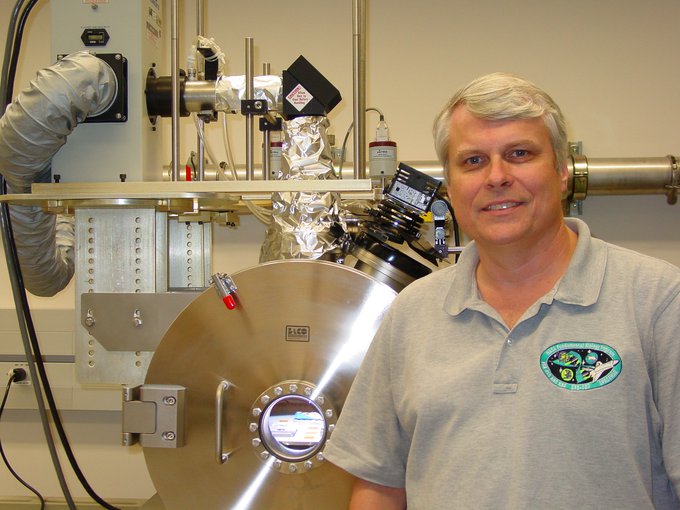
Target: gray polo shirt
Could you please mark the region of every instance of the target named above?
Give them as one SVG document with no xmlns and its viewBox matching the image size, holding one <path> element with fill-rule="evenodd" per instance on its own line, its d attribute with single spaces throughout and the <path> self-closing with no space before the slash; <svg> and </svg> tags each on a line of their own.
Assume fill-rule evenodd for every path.
<svg viewBox="0 0 680 510">
<path fill-rule="evenodd" d="M 578 244 L 565 276 L 509 330 L 495 311 L 479 297 L 474 274 L 478 256 L 473 242 L 465 251 L 457 264 L 413 283 L 399 294 L 376 336 L 356 378 L 336 428 L 326 446 L 325 455 L 332 462 L 359 477 L 382 485 L 406 488 L 409 510 L 449 508 L 534 509 L 614 508 L 619 509 L 680 509 L 676 491 L 680 486 L 680 307 L 680 270 L 673 265 L 592 238 L 584 222 L 568 218 L 568 225 L 578 233 Z"/>
</svg>

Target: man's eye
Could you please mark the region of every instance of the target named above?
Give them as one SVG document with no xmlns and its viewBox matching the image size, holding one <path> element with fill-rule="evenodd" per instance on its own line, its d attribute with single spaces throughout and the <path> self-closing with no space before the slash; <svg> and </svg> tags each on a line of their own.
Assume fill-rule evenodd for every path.
<svg viewBox="0 0 680 510">
<path fill-rule="evenodd" d="M 511 152 L 511 156 L 515 158 L 524 158 L 528 156 L 529 155 L 529 151 L 524 149 L 516 149 Z"/>
<path fill-rule="evenodd" d="M 481 163 L 482 162 L 482 158 L 479 156 L 473 156 L 466 159 L 465 162 L 468 165 L 477 165 Z"/>
</svg>

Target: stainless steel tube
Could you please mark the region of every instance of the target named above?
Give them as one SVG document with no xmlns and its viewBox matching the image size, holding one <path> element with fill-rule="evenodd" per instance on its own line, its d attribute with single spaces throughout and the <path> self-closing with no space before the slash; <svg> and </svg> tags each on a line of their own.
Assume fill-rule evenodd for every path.
<svg viewBox="0 0 680 510">
<path fill-rule="evenodd" d="M 205 31 L 204 18 L 204 0 L 196 0 L 196 32 L 198 36 L 203 36 Z"/>
<path fill-rule="evenodd" d="M 269 180 L 270 176 L 270 155 L 271 135 L 271 131 L 265 130 L 263 134 L 263 147 L 262 158 L 263 180 Z M 269 75 L 271 71 L 270 70 L 270 63 L 263 63 L 263 75 Z"/>
<path fill-rule="evenodd" d="M 253 38 L 249 37 L 245 38 L 246 88 L 245 99 L 250 100 L 254 99 L 254 87 L 253 83 L 254 79 L 254 49 Z M 254 120 L 252 114 L 246 114 L 246 166 L 247 180 L 254 180 Z"/>
<path fill-rule="evenodd" d="M 171 110 L 172 122 L 172 181 L 179 181 L 179 164 L 180 142 L 179 115 L 180 101 L 179 56 L 178 20 L 179 14 L 178 0 L 172 0 L 171 7 L 171 68 L 172 88 L 172 106 Z"/>
<path fill-rule="evenodd" d="M 187 111 L 192 112 L 211 111 L 215 109 L 216 101 L 216 90 L 214 81 L 193 80 L 191 81 L 185 81 L 184 88 L 183 98 Z"/>
<path fill-rule="evenodd" d="M 201 181 L 205 180 L 205 148 L 203 140 L 204 138 L 204 120 L 199 116 L 197 122 L 197 150 L 198 180 Z M 196 30 L 197 36 L 204 36 L 204 4 L 203 0 L 196 0 Z"/>
<path fill-rule="evenodd" d="M 353 100 L 354 148 L 354 179 L 366 179 L 366 146 L 365 115 L 366 77 L 365 79 L 366 59 L 365 33 L 366 29 L 366 0 L 353 0 Z"/>
<path fill-rule="evenodd" d="M 588 182 L 587 195 L 620 195 L 643 194 L 663 194 L 667 192 L 666 186 L 671 184 L 672 178 L 672 161 L 667 157 L 647 158 L 588 158 Z"/>
</svg>

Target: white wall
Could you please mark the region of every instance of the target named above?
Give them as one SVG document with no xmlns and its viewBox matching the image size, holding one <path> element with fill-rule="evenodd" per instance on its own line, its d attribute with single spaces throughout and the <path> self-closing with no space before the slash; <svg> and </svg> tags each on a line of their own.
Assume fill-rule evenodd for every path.
<svg viewBox="0 0 680 510">
<path fill-rule="evenodd" d="M 549 91 L 562 107 L 569 120 L 571 139 L 582 141 L 588 157 L 636 157 L 680 154 L 680 98 L 680 33 L 672 28 L 672 20 L 680 19 L 680 3 L 675 0 L 636 1 L 632 0 L 516 0 L 507 3 L 496 0 L 423 0 L 416 2 L 368 0 L 368 105 L 383 109 L 402 160 L 435 160 L 429 129 L 436 112 L 456 89 L 478 75 L 500 69 L 528 77 Z M 265 60 L 277 74 L 303 53 L 343 94 L 344 100 L 330 115 L 334 133 L 341 140 L 351 120 L 352 73 L 351 58 L 351 0 L 318 0 L 239 2 L 206 0 L 206 34 L 215 38 L 228 56 L 227 74 L 243 74 L 244 36 L 255 37 L 257 70 Z M 680 266 L 680 231 L 676 226 L 680 205 L 668 206 L 662 196 L 640 197 L 588 197 L 583 217 L 599 237 L 654 255 Z M 96 480 L 104 497 L 147 498 L 153 491 L 139 453 L 115 448 L 118 413 L 103 413 L 92 418 L 73 412 L 67 424 L 85 461 L 83 470 Z M 238 231 L 216 229 L 215 269 L 233 271 L 256 263 L 264 228 L 249 216 Z M 19 411 L 0 424 L 0 435 L 10 455 L 21 456 L 27 467 L 47 461 L 34 415 Z M 49 65 L 50 2 L 39 2 L 28 26 L 18 80 L 24 86 L 39 67 Z M 30 300 L 35 308 L 73 309 L 73 285 L 54 298 Z M 192 12 L 195 2 L 184 0 L 182 48 L 186 48 L 195 26 Z M 243 162 L 243 120 L 229 119 L 238 161 Z M 31 480 L 49 495 L 58 495 L 58 487 L 46 468 Z M 0 496 L 25 494 L 0 468 Z M 12 307 L 5 267 L 0 268 L 0 308 Z M 4 32 L 13 1 L 0 0 L 0 40 L 5 41 Z M 222 158 L 218 127 L 210 125 L 207 135 Z M 184 122 L 183 145 L 186 150 L 195 138 L 189 122 Z M 101 433 L 100 445 L 89 433 L 94 418 Z M 377 118 L 368 115 L 369 135 Z M 171 160 L 166 146 L 165 162 Z M 164 74 L 170 74 L 166 60 Z"/>
</svg>

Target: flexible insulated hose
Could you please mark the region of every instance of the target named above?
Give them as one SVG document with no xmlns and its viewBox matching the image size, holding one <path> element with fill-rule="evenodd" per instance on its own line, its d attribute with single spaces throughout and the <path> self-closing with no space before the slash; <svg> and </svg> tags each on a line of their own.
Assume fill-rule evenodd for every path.
<svg viewBox="0 0 680 510">
<path fill-rule="evenodd" d="M 97 115 L 107 109 L 115 98 L 117 85 L 113 71 L 104 61 L 86 52 L 79 52 L 65 57 L 55 64 L 39 71 L 35 80 L 9 105 L 0 121 L 0 171 L 8 186 L 8 193 L 30 193 L 32 183 L 49 182 L 51 178 L 51 160 L 65 142 L 70 133 L 89 116 Z M 36 296 L 53 296 L 67 286 L 74 273 L 73 247 L 74 243 L 74 222 L 68 217 L 55 218 L 53 214 L 45 213 L 40 207 L 12 205 L 10 211 L 19 259 L 26 289 Z"/>
</svg>

